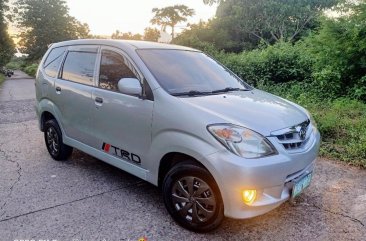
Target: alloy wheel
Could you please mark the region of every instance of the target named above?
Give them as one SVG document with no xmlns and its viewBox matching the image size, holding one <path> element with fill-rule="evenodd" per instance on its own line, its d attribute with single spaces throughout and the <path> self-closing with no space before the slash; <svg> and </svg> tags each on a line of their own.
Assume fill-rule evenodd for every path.
<svg viewBox="0 0 366 241">
<path fill-rule="evenodd" d="M 189 222 L 198 224 L 199 223 L 205 222 L 211 218 L 215 214 L 216 206 L 216 201 L 214 193 L 209 185 L 204 181 L 199 178 L 191 176 L 186 176 L 176 181 L 173 186 L 172 191 L 172 198 L 173 204 L 176 210 L 179 214 L 181 216 Z"/>
<path fill-rule="evenodd" d="M 47 129 L 46 138 L 47 136 L 47 144 L 52 155 L 55 156 L 58 154 L 59 150 L 59 138 L 57 133 L 53 126 Z"/>
</svg>

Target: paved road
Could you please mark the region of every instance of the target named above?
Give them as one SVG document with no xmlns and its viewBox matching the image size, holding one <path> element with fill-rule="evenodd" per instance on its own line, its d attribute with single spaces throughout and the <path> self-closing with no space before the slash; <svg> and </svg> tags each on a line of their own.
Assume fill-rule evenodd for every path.
<svg viewBox="0 0 366 241">
<path fill-rule="evenodd" d="M 137 240 L 144 235 L 149 240 L 309 240 L 366 240 L 366 171 L 351 167 L 330 160 L 319 160 L 311 188 L 301 195 L 295 204 L 286 203 L 268 214 L 248 220 L 239 220 L 225 219 L 223 224 L 218 230 L 208 234 L 196 234 L 183 229 L 174 223 L 165 210 L 161 196 L 157 188 L 126 173 L 78 151 L 74 152 L 70 160 L 63 162 L 52 161 L 45 148 L 42 134 L 38 129 L 33 109 L 34 99 L 34 83 L 32 79 L 11 79 L 6 81 L 0 89 L 0 240 L 9 241 L 20 239 L 93 240 Z"/>
</svg>

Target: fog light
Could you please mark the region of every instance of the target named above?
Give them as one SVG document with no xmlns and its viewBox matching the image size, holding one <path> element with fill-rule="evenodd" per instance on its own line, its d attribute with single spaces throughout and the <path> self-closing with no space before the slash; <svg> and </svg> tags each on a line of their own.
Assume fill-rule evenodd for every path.
<svg viewBox="0 0 366 241">
<path fill-rule="evenodd" d="M 256 190 L 244 190 L 242 193 L 243 200 L 245 204 L 250 205 L 255 201 L 256 197 Z"/>
</svg>

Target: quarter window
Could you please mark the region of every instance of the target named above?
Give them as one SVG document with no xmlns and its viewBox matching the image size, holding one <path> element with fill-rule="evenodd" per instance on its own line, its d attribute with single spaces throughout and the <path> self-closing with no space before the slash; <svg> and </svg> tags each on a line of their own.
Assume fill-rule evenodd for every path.
<svg viewBox="0 0 366 241">
<path fill-rule="evenodd" d="M 118 91 L 118 81 L 123 78 L 137 78 L 133 71 L 132 72 L 133 67 L 130 68 L 126 65 L 129 64 L 130 65 L 128 61 L 121 55 L 115 52 L 108 50 L 103 50 L 102 55 L 100 68 L 99 83 L 99 87 L 105 89 L 116 91 Z"/>
<path fill-rule="evenodd" d="M 57 77 L 59 67 L 62 60 L 63 55 L 66 50 L 66 47 L 58 47 L 60 48 L 56 48 L 52 49 L 44 63 L 44 68 L 46 75 L 55 78 Z"/>
<path fill-rule="evenodd" d="M 62 79 L 68 80 L 83 84 L 89 85 L 93 85 L 93 81 L 95 64 L 97 54 L 93 52 L 84 52 L 70 51 L 67 55 L 66 59 L 64 63 L 62 75 Z"/>
</svg>

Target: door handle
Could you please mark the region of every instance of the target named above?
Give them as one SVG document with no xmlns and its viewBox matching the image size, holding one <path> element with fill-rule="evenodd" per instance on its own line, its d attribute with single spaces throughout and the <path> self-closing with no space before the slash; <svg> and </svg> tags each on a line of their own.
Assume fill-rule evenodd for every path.
<svg viewBox="0 0 366 241">
<path fill-rule="evenodd" d="M 61 93 L 61 87 L 57 86 L 56 89 L 56 93 L 59 93 L 57 94 Z"/>
<path fill-rule="evenodd" d="M 103 103 L 103 98 L 99 97 L 95 97 L 95 102 L 101 104 Z"/>
</svg>

